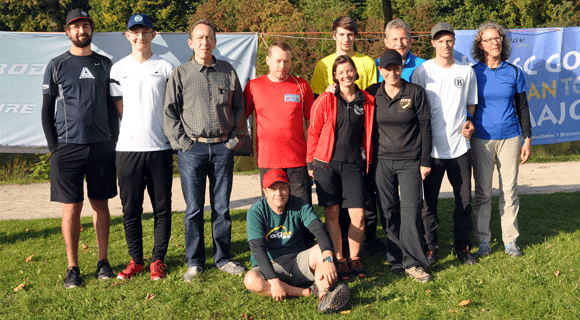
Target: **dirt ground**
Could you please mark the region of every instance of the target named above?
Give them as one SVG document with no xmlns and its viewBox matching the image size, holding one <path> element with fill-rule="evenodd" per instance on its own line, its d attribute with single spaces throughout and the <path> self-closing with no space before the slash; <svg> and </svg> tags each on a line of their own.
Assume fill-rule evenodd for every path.
<svg viewBox="0 0 580 320">
<path fill-rule="evenodd" d="M 16 185 L 0 185 L 0 220 L 21 219 L 57 218 L 62 217 L 62 204 L 50 201 L 50 183 L 40 183 L 38 184 Z M 580 192 L 580 162 L 561 162 L 563 163 L 531 164 L 520 165 L 519 182 L 519 194 L 536 194 L 562 192 Z M 234 175 L 233 188 L 230 205 L 231 209 L 247 209 L 260 198 L 259 175 Z M 174 178 L 172 194 L 172 205 L 173 211 L 183 212 L 186 208 L 181 189 L 181 183 L 179 178 Z M 109 206 L 112 215 L 122 215 L 121 201 L 118 196 L 110 200 Z M 445 177 L 441 191 L 441 197 L 453 197 L 451 186 Z M 85 195 L 85 203 L 82 214 L 84 216 L 91 216 L 90 205 Z M 498 176 L 496 170 L 493 177 L 494 195 L 498 195 Z M 150 201 L 147 194 L 144 206 L 144 212 L 152 212 Z M 208 193 L 206 199 L 205 211 L 210 211 Z M 313 190 L 313 202 L 317 204 L 317 197 Z"/>
</svg>

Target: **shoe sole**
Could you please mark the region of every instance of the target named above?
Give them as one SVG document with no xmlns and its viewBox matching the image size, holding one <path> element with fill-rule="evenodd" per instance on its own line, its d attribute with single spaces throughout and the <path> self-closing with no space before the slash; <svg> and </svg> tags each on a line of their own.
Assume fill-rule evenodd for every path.
<svg viewBox="0 0 580 320">
<path fill-rule="evenodd" d="M 331 292 L 332 296 L 328 299 L 331 299 L 330 307 L 327 309 L 322 312 L 325 312 L 332 313 L 344 307 L 347 303 L 349 299 L 350 295 L 350 291 L 347 285 L 341 284 L 335 290 Z"/>
<path fill-rule="evenodd" d="M 76 288 L 79 286 L 72 284 L 74 285 L 64 285 L 65 290 L 66 289 L 71 289 Z"/>
</svg>

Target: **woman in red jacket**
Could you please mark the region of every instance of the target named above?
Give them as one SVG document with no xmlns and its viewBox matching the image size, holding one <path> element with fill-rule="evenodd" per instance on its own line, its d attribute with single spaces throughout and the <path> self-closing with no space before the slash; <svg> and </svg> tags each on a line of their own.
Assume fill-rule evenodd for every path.
<svg viewBox="0 0 580 320">
<path fill-rule="evenodd" d="M 364 265 L 360 261 L 359 255 L 364 235 L 364 195 L 363 172 L 368 169 L 371 159 L 371 139 L 374 109 L 374 98 L 366 92 L 361 90 L 355 85 L 358 75 L 355 64 L 349 56 L 341 55 L 335 61 L 333 67 L 333 80 L 337 84 L 335 92 L 326 92 L 320 95 L 313 104 L 311 111 L 310 125 L 308 129 L 308 145 L 307 158 L 309 173 L 315 180 L 319 204 L 325 207 L 326 225 L 332 239 L 337 260 L 338 277 L 346 281 L 352 274 L 359 277 L 365 277 Z M 350 257 L 349 261 L 343 256 L 341 231 L 339 223 L 340 207 L 347 208 L 351 221 L 348 232 L 348 240 Z M 360 151 L 364 148 L 364 154 Z"/>
</svg>

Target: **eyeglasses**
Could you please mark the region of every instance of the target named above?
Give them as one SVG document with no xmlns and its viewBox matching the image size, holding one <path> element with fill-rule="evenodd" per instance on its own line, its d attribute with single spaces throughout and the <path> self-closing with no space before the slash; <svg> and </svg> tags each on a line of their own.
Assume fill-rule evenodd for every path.
<svg viewBox="0 0 580 320">
<path fill-rule="evenodd" d="M 503 37 L 494 37 L 496 38 L 491 38 L 483 40 L 480 41 L 487 44 L 489 43 L 492 42 L 501 42 L 503 41 Z"/>
<path fill-rule="evenodd" d="M 152 31 L 142 32 L 135 32 L 128 30 L 129 33 L 135 36 L 137 36 L 141 35 L 143 37 L 150 37 L 152 35 Z"/>
</svg>

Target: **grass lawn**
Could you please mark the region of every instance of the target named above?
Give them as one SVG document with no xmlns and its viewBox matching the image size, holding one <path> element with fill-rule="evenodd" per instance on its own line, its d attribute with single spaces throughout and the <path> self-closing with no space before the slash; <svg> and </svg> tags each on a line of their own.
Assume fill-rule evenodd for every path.
<svg viewBox="0 0 580 320">
<path fill-rule="evenodd" d="M 362 255 L 368 274 L 364 280 L 351 280 L 351 300 L 336 318 L 364 319 L 463 319 L 470 318 L 493 319 L 580 319 L 580 193 L 559 193 L 548 195 L 522 195 L 519 222 L 521 236 L 518 242 L 524 253 L 522 258 L 511 258 L 503 252 L 497 203 L 493 206 L 492 229 L 492 255 L 479 260 L 479 265 L 469 266 L 459 263 L 452 252 L 452 199 L 440 199 L 440 260 L 429 270 L 434 276 L 434 281 L 422 284 L 406 276 L 389 274 L 390 266 L 385 260 Z M 187 265 L 184 261 L 183 213 L 174 213 L 172 235 L 166 261 L 170 277 L 156 282 L 150 280 L 148 272 L 129 281 L 114 280 L 100 281 L 94 275 L 97 259 L 96 240 L 91 218 L 82 218 L 81 244 L 88 246 L 80 251 L 80 267 L 84 282 L 80 288 L 64 290 L 63 282 L 67 265 L 59 219 L 0 221 L 0 319 L 292 319 L 318 319 L 330 317 L 316 312 L 316 298 L 292 298 L 279 302 L 250 293 L 244 287 L 242 277 L 228 275 L 217 270 L 212 263 L 210 214 L 206 213 L 205 233 L 206 237 L 207 267 L 203 274 L 190 283 L 181 281 Z M 129 261 L 121 217 L 111 219 L 109 259 L 115 272 L 121 271 Z M 232 211 L 233 226 L 232 243 L 233 258 L 249 268 L 250 253 L 245 237 L 245 210 Z M 150 254 L 153 241 L 153 216 L 147 213 L 143 216 L 145 253 Z M 471 300 L 466 306 L 457 305 L 464 300 Z M 322 209 L 317 207 L 317 214 L 321 215 Z M 386 240 L 379 226 L 379 234 Z"/>
</svg>

